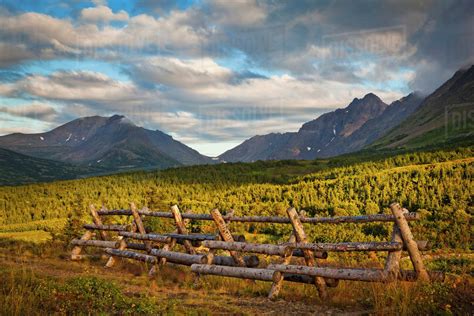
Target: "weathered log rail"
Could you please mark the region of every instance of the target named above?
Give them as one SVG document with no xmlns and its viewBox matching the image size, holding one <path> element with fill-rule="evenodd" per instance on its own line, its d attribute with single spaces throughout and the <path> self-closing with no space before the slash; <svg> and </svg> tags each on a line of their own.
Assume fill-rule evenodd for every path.
<svg viewBox="0 0 474 316">
<path fill-rule="evenodd" d="M 299 215 L 294 208 L 288 208 L 287 213 L 288 217 L 276 216 L 235 216 L 232 210 L 223 216 L 216 208 L 208 214 L 181 213 L 176 205 L 172 206 L 169 212 L 161 212 L 151 211 L 146 208 L 138 209 L 132 202 L 130 210 L 98 210 L 91 206 L 91 212 L 93 223 L 84 225 L 86 231 L 82 237 L 71 241 L 72 249 L 71 260 L 82 259 L 81 251 L 83 247 L 105 248 L 104 253 L 111 255 L 105 267 L 112 267 L 117 258 L 131 259 L 151 264 L 150 275 L 154 274 L 166 262 L 183 265 L 191 266 L 191 270 L 199 275 L 205 274 L 272 282 L 269 298 L 277 297 L 284 281 L 315 285 L 321 298 L 328 297 L 327 287 L 335 287 L 340 280 L 374 282 L 411 281 L 444 281 L 444 273 L 425 270 L 420 250 L 427 250 L 429 246 L 426 241 L 415 241 L 409 227 L 408 222 L 418 220 L 418 215 L 401 208 L 399 204 L 394 203 L 390 205 L 392 215 L 384 214 L 353 216 L 323 217 L 306 217 L 302 211 Z M 392 240 L 384 242 L 360 242 L 316 243 L 310 242 L 304 230 L 303 224 L 334 224 L 349 223 L 360 224 L 373 222 L 393 223 Z M 273 244 L 247 243 L 243 235 L 232 234 L 228 226 L 231 222 L 255 223 L 292 224 L 293 232 L 288 241 L 277 245 Z M 384 269 L 364 268 L 344 268 L 320 266 L 318 260 L 327 258 L 330 252 L 388 252 Z M 148 216 L 174 220 L 176 227 L 174 232 L 159 233 L 146 231 L 142 219 Z M 203 234 L 189 233 L 186 226 L 190 220 L 213 221 L 216 227 L 216 234 Z M 129 216 L 133 220 L 131 225 L 103 224 L 103 216 Z M 402 251 L 407 251 L 413 264 L 414 271 L 400 270 L 400 260 Z M 257 255 L 281 258 L 276 262 L 263 266 Z M 110 240 L 109 231 L 117 236 L 116 240 Z M 218 251 L 228 252 L 229 256 L 217 255 Z M 176 245 L 181 245 L 184 252 L 175 249 Z M 98 236 L 100 240 L 91 238 Z"/>
<path fill-rule="evenodd" d="M 373 215 L 347 216 L 321 217 L 313 217 L 299 216 L 300 221 L 303 223 L 324 223 L 329 224 L 352 223 L 388 222 L 395 222 L 395 216 L 386 214 L 375 214 Z M 277 216 L 229 216 L 223 215 L 222 218 L 228 222 L 245 222 L 258 223 L 291 224 L 290 218 Z M 138 211 L 139 215 L 173 219 L 173 215 L 168 212 L 159 212 L 151 211 L 146 208 Z M 212 215 L 204 214 L 182 213 L 182 219 L 213 221 Z M 97 211 L 98 215 L 120 215 L 131 216 L 132 212 L 129 210 L 100 210 L 102 211 Z M 405 213 L 404 216 L 407 221 L 415 221 L 419 219 L 419 215 L 416 213 Z"/>
</svg>

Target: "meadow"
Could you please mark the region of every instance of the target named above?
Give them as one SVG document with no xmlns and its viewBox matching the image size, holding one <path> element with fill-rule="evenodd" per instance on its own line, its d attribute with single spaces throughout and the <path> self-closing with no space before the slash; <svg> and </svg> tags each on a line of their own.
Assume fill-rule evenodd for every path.
<svg viewBox="0 0 474 316">
<path fill-rule="evenodd" d="M 468 314 L 472 300 L 473 263 L 471 234 L 472 230 L 474 156 L 472 146 L 456 149 L 374 156 L 361 154 L 316 161 L 276 161 L 198 166 L 156 171 L 128 173 L 84 179 L 5 187 L 0 188 L 0 239 L 1 277 L 0 302 L 2 313 L 15 315 L 48 313 L 181 314 L 193 311 L 197 314 L 231 313 L 236 314 L 250 314 L 281 311 L 303 313 L 358 311 L 379 314 L 410 314 L 415 313 Z M 396 283 L 390 285 L 355 282 L 341 282 L 338 288 L 331 289 L 331 302 L 320 302 L 313 286 L 285 286 L 280 300 L 273 302 L 264 299 L 270 284 L 260 283 L 250 284 L 245 281 L 205 277 L 197 280 L 186 268 L 165 267 L 154 279 L 148 279 L 144 265 L 124 261 L 112 270 L 104 270 L 101 259 L 77 263 L 68 262 L 69 241 L 81 235 L 83 222 L 90 222 L 89 204 L 111 208 L 128 208 L 131 201 L 154 210 L 166 211 L 173 203 L 197 213 L 207 213 L 215 206 L 224 212 L 233 209 L 237 215 L 284 215 L 286 207 L 293 206 L 299 210 L 304 209 L 309 216 L 326 216 L 389 213 L 388 206 L 393 200 L 421 215 L 421 220 L 411 225 L 416 239 L 430 241 L 432 248 L 425 257 L 428 269 L 445 271 L 448 277 L 445 283 L 421 284 Z M 315 242 L 387 240 L 391 228 L 388 224 L 305 225 L 307 235 Z M 275 243 L 286 239 L 290 233 L 288 225 L 232 223 L 232 230 L 243 234 L 251 241 Z M 373 258 L 358 254 L 331 255 L 327 263 L 350 265 L 354 263 L 372 265 L 383 263 L 383 255 Z M 155 231 L 172 231 L 169 221 L 147 218 L 145 224 Z M 191 232 L 210 232 L 213 228 L 209 225 L 191 222 Z M 401 261 L 406 268 L 411 268 L 408 257 Z M 120 219 L 110 217 L 112 223 Z"/>
</svg>

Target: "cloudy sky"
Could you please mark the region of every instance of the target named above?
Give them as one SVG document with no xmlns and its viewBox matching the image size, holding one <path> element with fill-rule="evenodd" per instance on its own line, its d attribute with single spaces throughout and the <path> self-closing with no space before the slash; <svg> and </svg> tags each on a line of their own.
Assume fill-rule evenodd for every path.
<svg viewBox="0 0 474 316">
<path fill-rule="evenodd" d="M 0 135 L 15 132 L 43 132 L 80 116 L 123 114 L 139 125 L 152 129 L 159 129 L 207 155 L 217 155 L 256 134 L 297 130 L 301 124 L 335 108 L 346 106 L 354 98 L 373 92 L 389 103 L 415 90 L 429 93 L 461 67 L 474 63 L 474 4 L 470 1 L 411 1 L 307 1 L 211 0 L 73 1 L 0 0 Z"/>
</svg>

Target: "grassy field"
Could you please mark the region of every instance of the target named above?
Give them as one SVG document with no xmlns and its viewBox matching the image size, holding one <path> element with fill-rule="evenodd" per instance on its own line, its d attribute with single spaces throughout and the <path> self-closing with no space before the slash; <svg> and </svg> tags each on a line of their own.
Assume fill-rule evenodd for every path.
<svg viewBox="0 0 474 316">
<path fill-rule="evenodd" d="M 474 190 L 474 151 L 471 147 L 430 152 L 406 153 L 392 156 L 361 153 L 327 160 L 258 162 L 250 164 L 229 164 L 180 168 L 163 171 L 137 172 L 77 180 L 19 186 L 0 187 L 0 315 L 75 314 L 278 314 L 336 314 L 345 313 L 391 315 L 432 314 L 468 314 L 472 311 L 473 292 L 472 218 Z M 416 240 L 430 240 L 434 248 L 425 254 L 424 259 L 428 269 L 444 271 L 448 276 L 446 282 L 425 285 L 413 283 L 373 284 L 358 282 L 341 282 L 337 288 L 330 289 L 331 301 L 320 302 L 314 286 L 285 284 L 280 298 L 274 302 L 265 299 L 271 284 L 208 276 L 197 279 L 186 267 L 166 266 L 152 279 L 147 278 L 147 267 L 140 263 L 124 260 L 112 269 L 104 269 L 105 258 L 72 263 L 69 259 L 69 241 L 83 234 L 82 224 L 91 221 L 88 204 L 105 205 L 110 208 L 128 208 L 131 201 L 154 210 L 167 210 L 170 205 L 178 204 L 182 210 L 189 208 L 196 213 L 207 213 L 216 206 L 224 212 L 232 207 L 238 215 L 284 215 L 288 206 L 306 210 L 309 216 L 353 215 L 387 213 L 389 202 L 396 201 L 421 215 L 421 221 L 411 224 Z M 310 240 L 316 242 L 361 241 L 384 241 L 389 239 L 390 226 L 386 224 L 304 225 Z M 254 225 L 232 223 L 232 232 L 244 234 L 248 241 L 276 243 L 287 239 L 291 231 L 288 225 Z M 362 254 L 352 253 L 346 255 L 332 254 L 324 264 L 343 266 L 383 266 L 384 254 L 375 257 Z M 145 225 L 157 233 L 174 229 L 169 221 L 146 217 Z M 191 222 L 192 232 L 213 233 L 215 226 Z M 408 256 L 402 259 L 403 268 L 412 269 Z M 108 223 L 126 222 L 123 218 L 107 218 Z"/>
<path fill-rule="evenodd" d="M 390 315 L 436 314 L 445 315 L 467 315 L 472 311 L 473 289 L 473 255 L 468 253 L 457 254 L 438 252 L 425 256 L 428 268 L 443 269 L 449 274 L 446 282 L 429 284 L 403 283 L 384 284 L 356 282 L 340 282 L 339 287 L 329 289 L 331 300 L 320 302 L 314 286 L 285 283 L 280 297 L 273 302 L 265 298 L 271 284 L 259 281 L 255 283 L 237 279 L 204 276 L 197 278 L 185 267 L 169 265 L 163 267 L 153 279 L 147 276 L 148 266 L 134 261 L 122 260 L 112 269 L 104 269 L 105 258 L 72 263 L 68 258 L 68 250 L 63 243 L 47 242 L 38 244 L 0 239 L 0 315 L 81 314 L 156 314 L 179 315 L 184 314 L 199 315 L 222 314 L 248 315 L 261 314 L 268 315 L 337 314 L 344 313 Z M 328 264 L 340 264 L 340 259 L 330 257 Z M 402 265 L 408 266 L 410 261 L 405 258 Z M 91 249 L 90 254 L 96 253 Z M 372 261 L 371 265 L 378 264 Z"/>
</svg>

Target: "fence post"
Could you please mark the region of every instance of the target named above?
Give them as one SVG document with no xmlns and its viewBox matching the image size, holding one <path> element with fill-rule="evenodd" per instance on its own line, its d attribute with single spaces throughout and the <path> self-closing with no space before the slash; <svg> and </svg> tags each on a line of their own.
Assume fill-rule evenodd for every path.
<svg viewBox="0 0 474 316">
<path fill-rule="evenodd" d="M 397 280 L 400 268 L 400 261 L 402 253 L 402 249 L 397 251 L 389 252 L 386 261 L 384 269 L 385 273 L 387 277 L 387 281 L 391 282 Z M 396 222 L 393 225 L 391 240 L 393 242 L 404 243 L 401 235 L 400 229 Z M 392 203 L 389 208 L 396 207 Z"/>
<path fill-rule="evenodd" d="M 416 241 L 415 241 L 408 224 L 407 220 L 406 220 L 402 209 L 398 203 L 391 203 L 390 207 L 395 218 L 395 221 L 400 230 L 402 238 L 410 256 L 413 265 L 419 279 L 423 281 L 429 281 L 430 279 L 428 274 L 423 263 L 422 258 L 417 245 Z"/>
<path fill-rule="evenodd" d="M 122 251 L 126 249 L 127 248 L 127 244 L 126 239 L 127 238 L 119 236 L 119 246 L 117 249 Z M 105 263 L 105 267 L 110 268 L 114 266 L 116 262 L 116 258 L 114 256 L 110 256 L 106 264 Z M 136 232 L 138 227 L 135 221 L 134 220 L 134 224 L 131 227 L 130 232 Z"/>
<path fill-rule="evenodd" d="M 171 208 L 171 211 L 173 215 L 174 219 L 176 223 L 177 231 L 180 234 L 186 235 L 189 233 L 188 232 L 183 221 L 181 214 L 177 205 L 173 205 Z M 191 243 L 189 240 L 185 240 L 184 239 L 183 244 L 186 250 L 189 254 L 196 254 L 196 252 Z"/>
<path fill-rule="evenodd" d="M 130 203 L 132 215 L 138 231 L 140 234 L 145 235 L 146 233 L 140 214 L 139 214 L 135 204 L 133 203 L 134 202 Z M 151 242 L 147 241 L 144 242 L 147 252 L 150 252 L 152 247 L 151 246 Z"/>
<path fill-rule="evenodd" d="M 71 251 L 71 260 L 80 260 L 81 258 L 80 254 L 82 250 L 82 246 L 77 245 L 73 247 L 73 248 Z M 88 230 L 81 236 L 80 240 L 84 240 L 86 241 L 91 239 L 93 235 L 94 234 L 90 231 Z"/>
<path fill-rule="evenodd" d="M 303 226 L 295 209 L 294 208 L 290 208 L 286 210 L 294 230 L 297 242 L 304 243 L 308 242 L 305 234 Z M 328 296 L 326 289 L 326 285 L 324 279 L 320 277 L 315 277 L 315 284 L 318 290 L 319 295 L 321 299 L 326 299 Z M 303 251 L 306 264 L 309 266 L 316 266 L 316 261 L 313 252 L 310 250 L 304 249 Z"/>
<path fill-rule="evenodd" d="M 95 206 L 92 204 L 91 203 L 90 208 L 91 213 L 93 220 L 93 222 L 97 225 L 101 225 L 103 224 L 101 219 L 96 210 Z M 101 238 L 104 240 L 107 240 L 108 235 L 106 231 L 100 231 Z"/>
<path fill-rule="evenodd" d="M 218 209 L 214 209 L 211 211 L 211 215 L 218 228 L 219 232 L 220 235 L 223 241 L 229 242 L 233 242 L 234 240 L 232 235 L 226 224 L 226 223 Z M 236 264 L 241 267 L 245 267 L 245 263 L 243 257 L 238 252 L 234 251 L 229 251 L 230 254 L 233 258 Z"/>
<path fill-rule="evenodd" d="M 284 274 L 282 273 L 276 273 L 274 276 L 272 286 L 268 295 L 268 298 L 272 299 L 278 296 L 279 293 L 282 287 L 284 279 Z M 292 257 L 293 249 L 288 255 L 283 257 L 283 263 L 281 264 L 288 265 L 290 262 Z"/>
<path fill-rule="evenodd" d="M 99 215 L 98 215 L 94 205 L 92 203 L 90 206 L 90 210 L 93 220 L 93 222 L 97 225 L 102 225 L 102 222 Z M 82 251 L 82 246 L 77 245 L 72 249 L 71 254 L 71 260 L 79 260 L 80 258 L 80 254 Z M 83 240 L 89 240 L 93 237 L 93 233 L 89 231 L 86 231 L 80 239 Z M 101 231 L 100 234 L 103 240 L 107 240 L 107 232 L 105 231 Z"/>
</svg>

